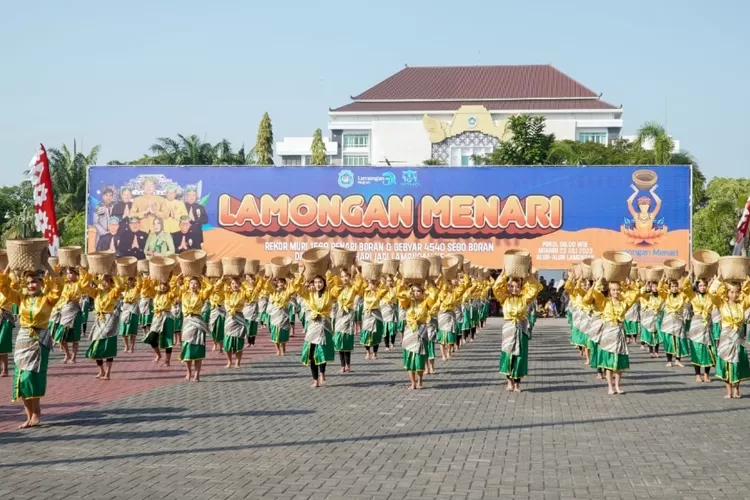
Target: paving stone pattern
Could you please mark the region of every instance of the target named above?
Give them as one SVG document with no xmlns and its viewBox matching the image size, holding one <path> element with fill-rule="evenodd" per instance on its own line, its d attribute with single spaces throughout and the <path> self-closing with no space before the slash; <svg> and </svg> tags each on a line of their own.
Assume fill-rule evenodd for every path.
<svg viewBox="0 0 750 500">
<path fill-rule="evenodd" d="M 400 363 L 401 351 L 383 352 L 377 361 L 366 362 L 361 347 L 354 353 L 352 374 L 338 375 L 338 363 L 329 365 L 329 386 L 313 391 L 308 369 L 298 364 L 298 353 L 254 361 L 239 371 L 216 369 L 198 385 L 176 382 L 143 389 L 115 400 L 64 413 L 45 414 L 44 425 L 33 430 L 0 432 L 0 499 L 220 499 L 349 500 L 372 499 L 633 499 L 668 498 L 701 499 L 750 498 L 746 445 L 750 436 L 750 400 L 723 400 L 723 383 L 695 384 L 692 368 L 666 369 L 664 359 L 652 360 L 636 348 L 631 353 L 632 368 L 624 380 L 625 395 L 611 397 L 570 346 L 564 320 L 540 320 L 530 346 L 530 377 L 524 381 L 522 394 L 508 394 L 497 371 L 500 320 L 491 320 L 488 330 L 450 362 L 438 364 L 438 374 L 427 378 L 424 391 L 407 391 Z M 9 413 L 1 412 L 0 424 L 8 423 Z"/>
</svg>

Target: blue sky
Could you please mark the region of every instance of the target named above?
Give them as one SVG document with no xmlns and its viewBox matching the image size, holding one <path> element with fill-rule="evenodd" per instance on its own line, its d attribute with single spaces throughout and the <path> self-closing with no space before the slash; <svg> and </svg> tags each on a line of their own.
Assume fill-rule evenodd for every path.
<svg viewBox="0 0 750 500">
<path fill-rule="evenodd" d="M 145 153 L 156 137 L 195 133 L 213 142 L 226 137 L 236 146 L 253 146 L 262 112 L 270 112 L 277 141 L 284 136 L 310 135 L 315 128 L 325 128 L 327 109 L 348 103 L 350 98 L 400 69 L 404 65 L 551 64 L 603 95 L 608 102 L 624 106 L 625 134 L 632 133 L 646 120 L 665 120 L 665 98 L 668 130 L 694 155 L 708 176 L 747 176 L 750 169 L 744 147 L 749 131 L 750 101 L 746 97 L 750 71 L 750 37 L 742 23 L 750 19 L 750 2 L 739 0 L 676 0 L 584 3 L 543 0 L 534 2 L 477 0 L 461 3 L 437 0 L 388 0 L 351 2 L 203 0 L 133 0 L 126 2 L 36 0 L 32 2 L 5 2 L 0 19 L 0 120 L 0 185 L 18 182 L 39 142 L 53 148 L 77 138 L 87 149 L 96 144 L 103 146 L 99 162 L 134 159 Z"/>
</svg>

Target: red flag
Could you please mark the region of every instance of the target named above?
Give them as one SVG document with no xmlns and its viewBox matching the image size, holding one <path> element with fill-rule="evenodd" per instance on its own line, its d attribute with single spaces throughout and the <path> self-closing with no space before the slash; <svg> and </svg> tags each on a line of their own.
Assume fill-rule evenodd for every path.
<svg viewBox="0 0 750 500">
<path fill-rule="evenodd" d="M 52 256 L 57 255 L 57 251 L 59 247 L 59 236 L 55 210 L 53 190 L 50 173 L 48 156 L 44 146 L 40 144 L 40 148 L 36 155 L 32 158 L 30 165 L 32 176 L 33 193 L 35 213 L 35 222 L 36 228 L 49 242 L 49 249 Z"/>
<path fill-rule="evenodd" d="M 750 228 L 750 197 L 749 197 L 746 204 L 737 227 L 734 242 L 735 245 L 733 255 L 741 255 L 744 239 L 748 237 L 748 232 Z"/>
</svg>

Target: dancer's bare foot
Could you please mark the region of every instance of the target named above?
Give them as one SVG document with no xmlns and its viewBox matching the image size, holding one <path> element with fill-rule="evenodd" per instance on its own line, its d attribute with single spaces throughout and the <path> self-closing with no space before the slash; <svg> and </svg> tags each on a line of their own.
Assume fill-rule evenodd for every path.
<svg viewBox="0 0 750 500">
<path fill-rule="evenodd" d="M 69 360 L 69 358 L 65 357 L 61 362 L 61 364 L 68 364 Z"/>
<path fill-rule="evenodd" d="M 231 362 L 227 362 L 226 366 L 225 364 L 225 369 L 227 369 L 231 368 Z"/>
<path fill-rule="evenodd" d="M 671 368 L 673 365 L 673 363 L 672 362 L 668 362 L 666 365 L 667 368 Z"/>
<path fill-rule="evenodd" d="M 409 390 L 414 390 L 415 388 L 416 387 L 412 384 L 409 384 L 408 389 Z"/>
<path fill-rule="evenodd" d="M 2 371 L 4 372 L 0 373 L 0 377 L 7 377 L 9 376 L 7 371 Z"/>
<path fill-rule="evenodd" d="M 75 358 L 71 358 L 69 362 L 69 364 L 76 364 L 76 360 Z"/>
<path fill-rule="evenodd" d="M 373 354 L 371 360 L 377 360 L 377 354 Z"/>
<path fill-rule="evenodd" d="M 321 385 L 325 385 L 326 383 L 326 376 L 323 374 L 321 374 L 320 377 L 320 383 Z"/>
<path fill-rule="evenodd" d="M 216 351 L 217 350 L 217 346 L 215 344 L 214 346 L 213 344 L 212 351 Z"/>
<path fill-rule="evenodd" d="M 346 373 L 346 371 L 345 367 L 341 367 L 343 368 L 340 368 L 339 373 Z"/>
<path fill-rule="evenodd" d="M 695 382 L 698 384 L 702 383 L 703 380 L 702 379 L 700 375 L 696 375 Z"/>
<path fill-rule="evenodd" d="M 610 396 L 615 395 L 615 393 L 613 389 L 609 389 L 608 392 L 608 393 Z"/>
<path fill-rule="evenodd" d="M 241 367 L 242 366 L 238 363 L 237 362 L 234 366 L 235 369 L 240 369 Z"/>
<path fill-rule="evenodd" d="M 165 362 L 160 366 L 165 367 L 170 367 L 170 363 L 171 362 L 167 361 Z"/>
<path fill-rule="evenodd" d="M 196 375 L 196 377 L 195 375 L 192 380 L 195 384 L 196 383 L 200 381 L 200 377 Z"/>
<path fill-rule="evenodd" d="M 314 388 L 318 388 L 319 386 L 319 385 L 318 381 L 314 381 L 311 387 Z"/>
<path fill-rule="evenodd" d="M 724 399 L 732 399 L 733 396 L 731 395 L 726 395 L 725 394 Z"/>
<path fill-rule="evenodd" d="M 675 362 L 676 366 L 683 368 L 685 366 L 680 362 L 682 361 L 678 360 L 676 361 Z"/>
<path fill-rule="evenodd" d="M 191 380 L 191 376 L 189 374 L 184 377 L 185 381 L 189 381 Z"/>
<path fill-rule="evenodd" d="M 98 373 L 95 377 L 95 379 L 100 379 L 103 375 L 100 373 Z"/>
<path fill-rule="evenodd" d="M 30 419 L 27 419 L 24 423 L 18 426 L 18 429 L 24 429 L 29 427 L 30 425 Z"/>
<path fill-rule="evenodd" d="M 108 381 L 110 380 L 110 376 L 109 375 L 105 375 L 100 379 L 103 380 Z"/>
<path fill-rule="evenodd" d="M 152 362 L 154 363 L 158 363 L 160 361 L 161 357 L 162 356 L 156 356 L 153 360 Z"/>
<path fill-rule="evenodd" d="M 704 373 L 704 380 L 703 378 L 704 383 L 710 383 L 711 381 L 710 375 L 706 373 L 705 375 Z"/>
<path fill-rule="evenodd" d="M 625 394 L 624 391 L 622 391 L 619 387 L 615 389 L 615 392 L 619 395 Z"/>
<path fill-rule="evenodd" d="M 602 380 L 603 378 L 601 373 L 597 373 L 596 380 Z"/>
</svg>

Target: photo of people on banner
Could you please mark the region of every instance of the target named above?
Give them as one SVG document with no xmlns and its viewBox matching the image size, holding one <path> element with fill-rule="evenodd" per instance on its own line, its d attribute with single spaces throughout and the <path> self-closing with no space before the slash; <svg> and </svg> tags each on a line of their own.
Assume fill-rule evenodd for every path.
<svg viewBox="0 0 750 500">
<path fill-rule="evenodd" d="M 140 260 L 154 256 L 169 256 L 193 249 L 201 249 L 203 241 L 203 225 L 208 223 L 208 216 L 204 205 L 205 201 L 200 198 L 201 182 L 181 186 L 162 175 L 148 176 L 140 175 L 122 186 L 104 186 L 99 193 L 101 200 L 91 199 L 89 203 L 96 203 L 88 233 L 89 239 L 89 251 L 115 252 L 118 257 L 131 256 Z"/>
</svg>

